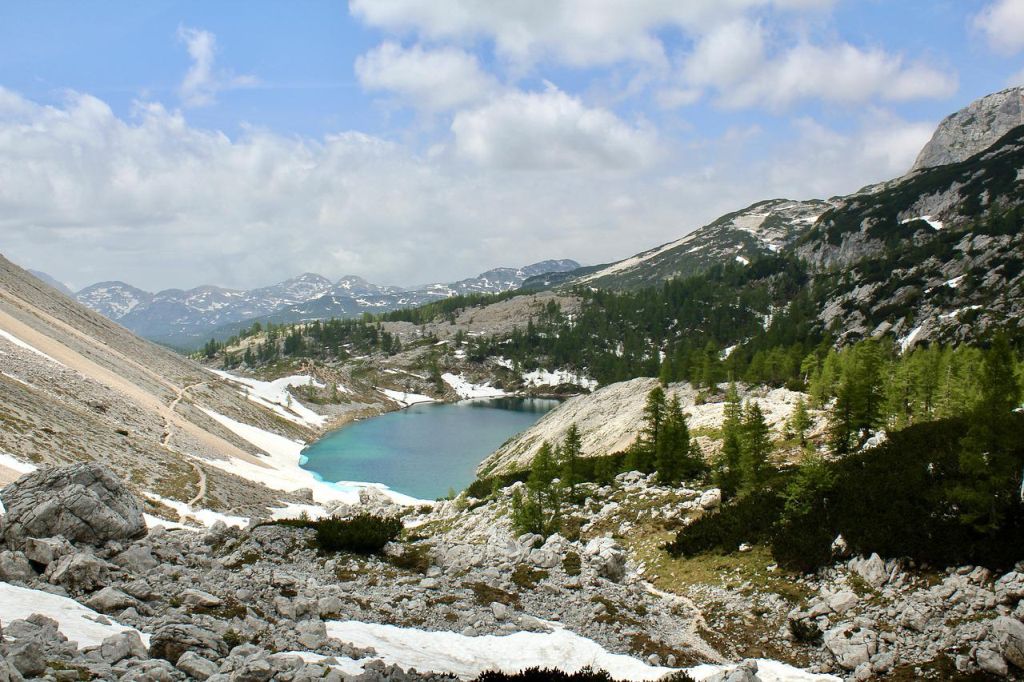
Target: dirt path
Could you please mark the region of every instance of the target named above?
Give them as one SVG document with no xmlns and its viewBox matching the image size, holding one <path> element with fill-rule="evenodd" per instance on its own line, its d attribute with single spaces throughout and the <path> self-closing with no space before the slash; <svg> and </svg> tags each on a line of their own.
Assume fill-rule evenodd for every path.
<svg viewBox="0 0 1024 682">
<path fill-rule="evenodd" d="M 701 611 L 693 601 L 686 597 L 674 593 L 664 592 L 645 580 L 642 584 L 647 592 L 673 603 L 680 604 L 696 615 L 691 620 L 687 629 L 681 636 L 681 642 L 691 649 L 698 652 L 708 660 L 717 663 L 726 663 L 726 658 L 700 636 L 699 629 L 708 627 Z"/>
<path fill-rule="evenodd" d="M 198 477 L 197 488 L 197 494 L 187 503 L 190 508 L 198 504 L 205 498 L 207 491 L 207 478 L 205 472 L 194 459 L 191 455 L 175 448 L 170 442 L 173 435 L 173 426 L 169 415 L 174 413 L 176 409 L 189 390 L 197 386 L 205 385 L 209 382 L 202 381 L 190 384 L 176 389 L 176 395 L 168 407 L 169 414 L 165 416 L 165 428 L 161 443 L 167 449 L 188 459 Z"/>
</svg>

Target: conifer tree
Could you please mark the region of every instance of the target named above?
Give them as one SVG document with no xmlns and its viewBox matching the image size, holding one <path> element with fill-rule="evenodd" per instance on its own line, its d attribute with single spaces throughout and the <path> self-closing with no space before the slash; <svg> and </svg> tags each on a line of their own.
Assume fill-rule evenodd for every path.
<svg viewBox="0 0 1024 682">
<path fill-rule="evenodd" d="M 722 449 L 715 464 L 714 479 L 716 483 L 721 489 L 724 495 L 729 496 L 735 495 L 739 488 L 740 482 L 740 463 L 742 451 L 741 439 L 742 421 L 742 408 L 736 385 L 732 382 L 727 390 L 722 429 Z"/>
<path fill-rule="evenodd" d="M 740 492 L 751 492 L 763 486 L 763 476 L 772 447 L 769 428 L 759 405 L 756 401 L 749 401 L 743 412 L 740 469 Z"/>
<path fill-rule="evenodd" d="M 562 466 L 561 481 L 563 485 L 568 487 L 570 499 L 575 499 L 575 487 L 580 478 L 579 465 L 578 461 L 582 454 L 582 439 L 577 424 L 572 423 L 566 433 L 561 449 L 561 456 Z"/>
<path fill-rule="evenodd" d="M 547 536 L 559 529 L 561 522 L 561 491 L 554 481 L 558 474 L 558 464 L 554 451 L 549 443 L 545 441 L 533 459 L 529 476 L 526 482 L 526 497 L 514 493 L 512 503 L 512 516 L 513 524 L 520 533 L 536 533 Z"/>
<path fill-rule="evenodd" d="M 682 411 L 678 395 L 674 394 L 666 409 L 662 437 L 655 455 L 655 468 L 660 482 L 668 484 L 677 483 L 687 476 L 693 475 L 699 471 L 699 466 L 694 460 L 686 418 Z"/>
<path fill-rule="evenodd" d="M 787 425 L 788 430 L 792 437 L 798 441 L 801 447 L 807 447 L 807 432 L 810 428 L 812 424 L 810 415 L 807 408 L 806 400 L 802 396 L 798 399 Z"/>
</svg>

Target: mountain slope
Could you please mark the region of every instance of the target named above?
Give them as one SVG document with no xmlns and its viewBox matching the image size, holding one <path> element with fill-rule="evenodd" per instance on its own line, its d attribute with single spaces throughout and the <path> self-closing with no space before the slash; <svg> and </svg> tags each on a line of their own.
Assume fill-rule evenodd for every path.
<svg viewBox="0 0 1024 682">
<path fill-rule="evenodd" d="M 717 264 L 733 261 L 747 263 L 756 258 L 781 251 L 790 244 L 831 205 L 821 200 L 799 201 L 777 199 L 760 202 L 739 211 L 725 215 L 677 240 L 570 279 L 567 283 L 614 289 L 634 289 L 657 284 L 668 279 L 696 275 Z"/>
<path fill-rule="evenodd" d="M 139 492 L 150 492 L 184 501 L 195 497 L 202 507 L 259 511 L 281 499 L 298 499 L 228 472 L 244 465 L 255 471 L 273 471 L 273 458 L 228 428 L 210 415 L 223 415 L 241 424 L 292 439 L 312 437 L 313 431 L 250 401 L 234 386 L 179 355 L 137 337 L 115 323 L 61 294 L 0 256 L 0 423 L 0 452 L 38 465 L 100 460 L 134 483 Z M 11 479 L 15 472 L 0 463 L 0 478 Z"/>
</svg>

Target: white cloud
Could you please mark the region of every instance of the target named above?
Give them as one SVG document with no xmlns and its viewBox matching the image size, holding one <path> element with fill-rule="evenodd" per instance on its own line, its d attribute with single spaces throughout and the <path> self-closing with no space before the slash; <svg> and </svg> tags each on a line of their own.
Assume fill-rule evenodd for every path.
<svg viewBox="0 0 1024 682">
<path fill-rule="evenodd" d="M 984 34 L 991 48 L 1003 54 L 1014 54 L 1024 50 L 1024 0 L 997 0 L 984 8 L 974 19 L 974 26 Z"/>
<path fill-rule="evenodd" d="M 902 56 L 891 54 L 879 48 L 864 49 L 845 43 L 821 46 L 804 42 L 772 52 L 767 48 L 764 28 L 748 20 L 738 20 L 717 27 L 702 37 L 685 60 L 682 69 L 683 81 L 690 85 L 713 88 L 718 92 L 720 103 L 728 107 L 746 107 L 759 106 L 782 109 L 802 100 L 817 99 L 840 103 L 863 102 L 875 100 L 896 101 L 946 97 L 954 93 L 957 86 L 956 76 L 921 63 L 906 63 Z"/>
<path fill-rule="evenodd" d="M 406 49 L 394 42 L 386 42 L 356 59 L 355 70 L 361 85 L 368 90 L 380 90 L 392 92 L 419 108 L 436 111 L 448 110 L 476 102 L 498 90 L 500 86 L 494 78 L 482 70 L 475 56 L 456 48 L 425 49 L 418 45 Z"/>
<path fill-rule="evenodd" d="M 213 103 L 219 91 L 252 86 L 257 83 L 257 78 L 248 75 L 236 76 L 227 71 L 215 71 L 215 61 L 217 48 L 215 35 L 209 31 L 182 26 L 178 26 L 177 39 L 185 44 L 192 62 L 179 88 L 179 94 L 185 106 L 196 107 L 206 106 Z"/>
<path fill-rule="evenodd" d="M 482 38 L 492 41 L 498 54 L 513 62 L 529 64 L 543 57 L 552 57 L 573 66 L 606 65 L 626 60 L 657 64 L 665 63 L 664 47 L 656 32 L 660 27 L 691 29 L 710 26 L 733 19 L 747 10 L 762 8 L 803 11 L 831 7 L 835 0 L 635 0 L 528 0 L 517 2 L 475 2 L 471 0 L 349 0 L 350 12 L 369 25 L 393 31 L 410 32 L 431 40 L 454 40 L 472 42 Z"/>
<path fill-rule="evenodd" d="M 769 196 L 829 196 L 904 172 L 932 128 L 876 114 L 858 131 L 840 134 L 808 120 L 795 140 L 768 147 L 753 128 L 735 130 L 721 138 L 661 158 L 656 166 L 643 166 L 662 142 L 646 131 L 556 90 L 536 94 L 512 93 L 470 119 L 474 143 L 464 150 L 475 163 L 467 164 L 458 153 L 419 154 L 404 146 L 353 131 L 311 140 L 251 128 L 238 139 L 190 125 L 185 116 L 156 104 L 140 104 L 131 119 L 120 118 L 99 98 L 73 93 L 60 105 L 46 107 L 0 87 L 0 251 L 13 260 L 83 286 L 104 279 L 121 279 L 149 289 L 215 284 L 248 287 L 263 285 L 312 270 L 334 278 L 351 272 L 381 283 L 406 284 L 452 280 L 500 265 L 514 266 L 553 257 L 572 257 L 588 263 L 608 262 L 670 240 L 725 213 Z M 514 111 L 526 120 L 519 128 L 504 125 Z M 533 167 L 532 172 L 507 172 L 507 167 Z M 497 141 L 486 132 L 505 131 Z"/>
<path fill-rule="evenodd" d="M 626 169 L 643 167 L 651 163 L 658 154 L 656 135 L 647 127 L 629 125 L 606 109 L 586 107 L 580 100 L 550 86 L 542 93 L 510 92 L 478 108 L 457 112 L 451 127 L 455 137 L 455 149 L 459 155 L 485 166 L 509 169 Z"/>
</svg>

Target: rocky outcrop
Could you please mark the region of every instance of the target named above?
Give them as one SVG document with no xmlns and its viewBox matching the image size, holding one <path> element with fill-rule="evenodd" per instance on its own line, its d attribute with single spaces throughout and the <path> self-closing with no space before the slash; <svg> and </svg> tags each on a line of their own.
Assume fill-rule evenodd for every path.
<svg viewBox="0 0 1024 682">
<path fill-rule="evenodd" d="M 960 162 L 988 148 L 1013 128 L 1024 124 L 1024 88 L 1015 87 L 983 97 L 962 110 L 951 115 L 942 121 L 932 138 L 919 154 L 911 171 Z"/>
<path fill-rule="evenodd" d="M 140 503 L 127 487 L 106 467 L 92 462 L 64 467 L 46 468 L 25 476 L 0 491 L 0 497 L 7 511 L 3 521 L 3 538 L 16 547 L 33 538 L 49 538 L 60 535 L 70 541 L 97 545 L 113 540 L 132 540 L 146 535 L 146 527 Z"/>
</svg>

